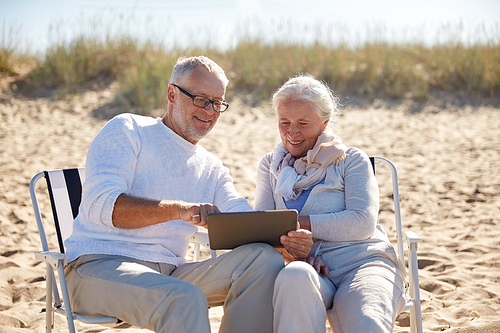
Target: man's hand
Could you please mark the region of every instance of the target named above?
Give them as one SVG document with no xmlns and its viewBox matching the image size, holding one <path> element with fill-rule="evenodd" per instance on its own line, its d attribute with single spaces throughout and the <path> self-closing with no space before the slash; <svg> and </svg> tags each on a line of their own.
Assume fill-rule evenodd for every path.
<svg viewBox="0 0 500 333">
<path fill-rule="evenodd" d="M 304 259 L 308 256 L 312 246 L 313 245 L 312 234 L 310 231 L 303 229 L 299 229 L 297 230 L 288 232 L 288 235 L 282 235 L 280 239 L 281 243 L 284 245 L 285 249 L 289 256 L 295 260 L 299 259 L 300 260 Z"/>
<path fill-rule="evenodd" d="M 309 256 L 304 260 L 308 263 L 312 266 L 313 266 L 317 273 L 325 276 L 328 277 L 329 271 L 329 269 L 327 265 L 318 257 L 313 256 Z"/>
<path fill-rule="evenodd" d="M 212 204 L 206 203 L 191 203 L 181 202 L 179 206 L 179 218 L 184 221 L 188 221 L 193 223 L 194 225 L 207 228 L 207 218 L 208 214 L 220 212 L 218 208 Z"/>
</svg>

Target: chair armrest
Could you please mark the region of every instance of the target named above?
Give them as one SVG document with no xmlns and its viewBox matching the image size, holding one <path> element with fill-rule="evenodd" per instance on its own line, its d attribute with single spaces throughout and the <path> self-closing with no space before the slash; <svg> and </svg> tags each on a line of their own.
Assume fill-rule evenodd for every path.
<svg viewBox="0 0 500 333">
<path fill-rule="evenodd" d="M 200 245 L 208 249 L 210 249 L 209 239 L 208 234 L 207 232 L 203 232 L 197 231 L 191 238 L 191 242 L 194 242 L 194 250 L 193 261 L 198 261 L 200 256 Z M 212 259 L 213 258 L 217 257 L 217 254 L 215 250 L 210 250 L 211 254 Z"/>
<path fill-rule="evenodd" d="M 197 243 L 206 248 L 210 248 L 209 241 L 208 233 L 198 231 L 191 237 L 191 241 Z"/>
<path fill-rule="evenodd" d="M 64 267 L 65 259 L 65 254 L 63 253 L 58 252 L 42 251 L 35 251 L 34 254 L 36 260 L 43 261 L 49 264 L 55 268 L 56 269 L 60 266 L 58 265 L 63 265 Z"/>
<path fill-rule="evenodd" d="M 408 253 L 409 267 L 410 274 L 418 274 L 418 265 L 417 254 L 418 242 L 422 242 L 422 238 L 418 236 L 415 232 L 411 231 L 407 231 L 403 233 L 403 237 L 406 241 L 408 246 Z"/>
<path fill-rule="evenodd" d="M 422 242 L 422 238 L 418 236 L 415 232 L 411 231 L 407 231 L 403 233 L 403 237 L 408 243 L 409 244 L 418 242 Z"/>
</svg>

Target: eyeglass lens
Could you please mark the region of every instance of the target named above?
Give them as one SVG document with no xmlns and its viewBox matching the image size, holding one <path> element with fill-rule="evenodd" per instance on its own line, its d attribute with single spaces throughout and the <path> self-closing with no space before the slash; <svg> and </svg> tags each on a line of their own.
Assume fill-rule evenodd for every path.
<svg viewBox="0 0 500 333">
<path fill-rule="evenodd" d="M 227 109 L 227 105 L 219 101 L 213 101 L 213 102 L 207 98 L 200 96 L 195 96 L 193 99 L 193 103 L 195 106 L 204 108 L 208 106 L 212 102 L 212 106 L 215 111 L 224 111 Z"/>
<path fill-rule="evenodd" d="M 204 108 L 207 107 L 211 102 L 212 104 L 213 110 L 220 112 L 224 112 L 229 106 L 226 102 L 218 101 L 214 101 L 206 97 L 201 96 L 197 95 L 193 95 L 188 92 L 182 88 L 174 84 L 181 92 L 191 98 L 194 105 L 198 107 Z"/>
</svg>

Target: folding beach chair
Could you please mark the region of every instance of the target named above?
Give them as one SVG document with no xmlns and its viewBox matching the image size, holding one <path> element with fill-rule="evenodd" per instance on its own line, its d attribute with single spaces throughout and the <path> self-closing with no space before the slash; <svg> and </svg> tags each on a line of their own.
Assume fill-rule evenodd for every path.
<svg viewBox="0 0 500 333">
<path fill-rule="evenodd" d="M 50 333 L 53 328 L 53 313 L 59 313 L 67 317 L 69 332 L 75 332 L 74 319 L 89 324 L 98 324 L 118 328 L 126 328 L 131 326 L 114 317 L 89 317 L 72 312 L 64 274 L 65 256 L 64 242 L 72 233 L 74 219 L 77 216 L 82 194 L 82 185 L 85 179 L 85 168 L 73 168 L 75 169 L 55 170 L 40 172 L 32 178 L 29 188 L 42 245 L 43 251 L 35 251 L 35 259 L 46 262 L 46 332 Z M 58 242 L 58 250 L 50 251 L 36 192 L 36 184 L 41 178 L 45 178 L 52 208 L 55 229 Z M 194 251 L 193 260 L 198 261 L 200 254 L 200 245 L 209 249 L 208 233 L 197 232 L 191 239 L 194 244 Z M 59 287 L 56 280 L 54 271 L 58 272 Z M 62 294 L 63 301 L 60 300 L 59 289 Z M 212 257 L 216 256 L 215 251 L 211 251 Z M 54 299 L 54 306 L 51 304 Z"/>
<path fill-rule="evenodd" d="M 420 295 L 418 273 L 417 250 L 417 243 L 422 242 L 422 238 L 412 231 L 402 232 L 402 225 L 398 181 L 398 177 L 396 168 L 392 162 L 387 159 L 380 157 L 370 157 L 373 168 L 375 173 L 375 165 L 381 163 L 389 167 L 392 175 L 393 196 L 396 228 L 397 251 L 401 265 L 405 268 L 405 275 L 407 280 L 405 283 L 405 290 L 407 302 L 403 311 L 410 310 L 410 333 L 422 333 L 423 331 L 421 314 Z M 404 257 L 405 249 L 408 254 L 408 267 L 406 266 Z"/>
</svg>

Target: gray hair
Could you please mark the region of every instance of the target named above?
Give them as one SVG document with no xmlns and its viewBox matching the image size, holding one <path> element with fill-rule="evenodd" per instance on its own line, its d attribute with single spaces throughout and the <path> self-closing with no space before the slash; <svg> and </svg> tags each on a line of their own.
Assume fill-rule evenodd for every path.
<svg viewBox="0 0 500 333">
<path fill-rule="evenodd" d="M 224 71 L 219 65 L 209 58 L 204 56 L 197 56 L 193 57 L 180 57 L 177 61 L 169 81 L 169 85 L 177 82 L 178 83 L 181 78 L 189 74 L 189 72 L 198 66 L 202 66 L 206 68 L 209 72 L 214 74 L 223 81 L 225 87 L 227 87 L 229 81 L 226 76 Z"/>
<path fill-rule="evenodd" d="M 335 96 L 327 84 L 315 78 L 309 74 L 303 74 L 295 77 L 291 78 L 286 82 L 273 94 L 272 103 L 273 108 L 276 110 L 282 102 L 293 99 L 306 101 L 310 103 L 318 114 L 323 119 L 329 119 L 332 124 L 336 117 L 341 114 L 340 109 L 339 98 Z"/>
</svg>

